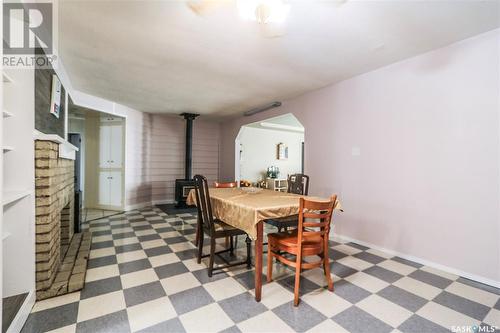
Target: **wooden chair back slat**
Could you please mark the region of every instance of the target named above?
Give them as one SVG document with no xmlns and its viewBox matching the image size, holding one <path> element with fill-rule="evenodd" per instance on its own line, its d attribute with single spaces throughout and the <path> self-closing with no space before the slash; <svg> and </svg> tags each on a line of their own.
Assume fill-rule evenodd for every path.
<svg viewBox="0 0 500 333">
<path fill-rule="evenodd" d="M 304 241 L 308 241 L 312 239 L 318 239 L 320 236 L 325 247 L 328 242 L 328 238 L 330 229 L 331 218 L 333 213 L 334 205 L 337 199 L 337 195 L 333 195 L 330 199 L 330 201 L 322 202 L 308 200 L 300 197 L 299 218 L 297 244 L 300 252 Z"/>
<path fill-rule="evenodd" d="M 209 191 L 207 178 L 199 174 L 194 176 L 196 196 L 197 206 L 199 208 L 198 212 L 201 213 L 201 222 L 206 228 L 207 226 L 212 233 L 215 231 L 211 202 Z"/>
</svg>

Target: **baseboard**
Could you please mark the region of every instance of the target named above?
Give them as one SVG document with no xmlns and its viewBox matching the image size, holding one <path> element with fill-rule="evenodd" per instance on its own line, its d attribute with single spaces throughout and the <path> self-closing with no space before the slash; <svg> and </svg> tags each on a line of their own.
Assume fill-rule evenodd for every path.
<svg viewBox="0 0 500 333">
<path fill-rule="evenodd" d="M 23 304 L 17 313 L 8 329 L 7 328 L 7 333 L 16 333 L 21 331 L 31 311 L 31 310 L 35 303 L 36 297 L 36 293 L 34 289 L 30 291 Z"/>
<path fill-rule="evenodd" d="M 172 204 L 176 202 L 176 201 L 172 199 L 169 199 L 165 200 L 154 200 L 152 201 L 152 205 L 157 205 L 168 204 Z"/>
<path fill-rule="evenodd" d="M 139 203 L 130 205 L 126 205 L 124 208 L 124 211 L 127 211 L 139 209 L 151 206 L 153 204 L 150 202 L 142 202 L 144 203 Z"/>
<path fill-rule="evenodd" d="M 493 280 L 467 272 L 462 271 L 458 269 L 440 264 L 424 259 L 403 253 L 385 248 L 369 243 L 346 236 L 340 235 L 335 235 L 331 238 L 334 240 L 339 240 L 343 242 L 352 242 L 399 257 L 430 267 L 441 270 L 445 272 L 460 276 L 481 283 L 498 288 L 500 288 L 500 281 Z"/>
<path fill-rule="evenodd" d="M 153 200 L 149 202 L 146 202 L 129 205 L 125 206 L 124 210 L 127 211 L 132 210 L 139 209 L 152 206 L 164 204 L 170 204 L 175 203 L 175 200 L 171 199 L 166 199 L 168 200 Z"/>
</svg>

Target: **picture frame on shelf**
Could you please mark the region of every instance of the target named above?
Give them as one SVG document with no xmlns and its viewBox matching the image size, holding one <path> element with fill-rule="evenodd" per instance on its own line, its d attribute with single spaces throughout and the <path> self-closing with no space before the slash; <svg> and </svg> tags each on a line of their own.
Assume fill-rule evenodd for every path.
<svg viewBox="0 0 500 333">
<path fill-rule="evenodd" d="M 62 86 L 60 81 L 57 75 L 53 73 L 52 80 L 51 98 L 50 113 L 53 115 L 57 118 L 59 118 L 61 105 L 61 96 Z"/>
</svg>

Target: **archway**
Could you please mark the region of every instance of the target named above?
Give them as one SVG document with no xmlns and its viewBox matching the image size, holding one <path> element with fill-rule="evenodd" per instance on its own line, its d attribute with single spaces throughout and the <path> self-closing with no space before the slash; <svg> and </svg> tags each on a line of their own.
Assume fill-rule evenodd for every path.
<svg viewBox="0 0 500 333">
<path fill-rule="evenodd" d="M 243 180 L 247 181 L 254 186 L 262 182 L 268 182 L 267 178 L 274 177 L 277 179 L 286 179 L 289 174 L 304 172 L 303 158 L 304 150 L 304 127 L 292 113 L 282 115 L 241 126 L 240 130 L 235 140 L 235 177 L 238 183 Z"/>
</svg>

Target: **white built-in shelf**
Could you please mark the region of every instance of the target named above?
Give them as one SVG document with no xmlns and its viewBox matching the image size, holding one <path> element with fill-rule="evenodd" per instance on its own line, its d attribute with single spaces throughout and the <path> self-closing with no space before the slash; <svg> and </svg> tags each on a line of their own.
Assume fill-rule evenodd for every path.
<svg viewBox="0 0 500 333">
<path fill-rule="evenodd" d="M 4 83 L 12 83 L 13 81 L 11 77 L 9 76 L 4 72 L 2 74 L 2 78 Z"/>
<path fill-rule="evenodd" d="M 14 115 L 10 112 L 6 110 L 4 110 L 2 111 L 3 117 L 4 118 L 8 118 L 13 116 Z"/>
<path fill-rule="evenodd" d="M 31 194 L 31 190 L 5 190 L 2 194 L 2 205 L 4 206 L 10 204 L 19 200 Z"/>
<path fill-rule="evenodd" d="M 11 236 L 11 233 L 7 232 L 4 232 L 2 235 L 2 241 L 6 240 L 7 238 Z"/>
<path fill-rule="evenodd" d="M 3 151 L 4 153 L 14 150 L 14 147 L 10 146 L 3 146 Z"/>
</svg>

